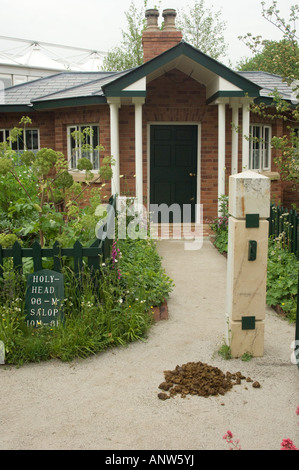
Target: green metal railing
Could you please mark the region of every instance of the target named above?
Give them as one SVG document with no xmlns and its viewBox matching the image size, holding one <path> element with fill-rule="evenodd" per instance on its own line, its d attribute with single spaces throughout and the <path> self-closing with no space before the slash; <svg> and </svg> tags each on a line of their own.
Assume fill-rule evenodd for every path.
<svg viewBox="0 0 299 470">
<path fill-rule="evenodd" d="M 270 206 L 269 229 L 269 237 L 277 237 L 283 233 L 285 243 L 288 247 L 290 251 L 296 255 L 297 259 L 299 259 L 299 217 L 296 210 L 288 210 L 281 206 L 272 205 Z"/>
</svg>

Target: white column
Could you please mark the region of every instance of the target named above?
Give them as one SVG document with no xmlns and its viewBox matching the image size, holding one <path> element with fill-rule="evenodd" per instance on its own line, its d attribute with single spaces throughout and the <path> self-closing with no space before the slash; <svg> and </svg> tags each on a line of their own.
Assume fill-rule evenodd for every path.
<svg viewBox="0 0 299 470">
<path fill-rule="evenodd" d="M 248 137 L 249 139 L 250 125 L 250 118 L 249 103 L 247 100 L 244 104 L 243 102 L 242 111 L 242 122 L 243 120 L 242 127 L 242 171 L 245 171 L 249 169 L 249 142 Z"/>
<path fill-rule="evenodd" d="M 226 104 L 223 102 L 219 102 L 218 105 L 218 198 L 225 193 L 225 126 L 226 128 L 225 110 Z"/>
<path fill-rule="evenodd" d="M 143 205 L 143 164 L 142 160 L 143 155 L 142 148 L 142 106 L 144 103 L 144 98 L 133 98 L 133 102 L 135 106 L 135 163 L 136 185 L 136 196 L 138 205 Z"/>
<path fill-rule="evenodd" d="M 239 114 L 239 105 L 234 103 L 233 105 L 232 103 L 232 153 L 231 170 L 231 174 L 237 174 L 238 172 L 238 139 L 239 133 L 238 135 Z"/>
<path fill-rule="evenodd" d="M 119 166 L 119 118 L 120 98 L 110 98 L 108 101 L 110 108 L 110 127 L 111 155 L 114 160 L 114 164 L 112 167 L 113 174 L 111 182 L 111 186 L 112 194 L 115 195 L 115 194 L 120 195 L 120 180 L 119 175 L 120 177 Z"/>
</svg>

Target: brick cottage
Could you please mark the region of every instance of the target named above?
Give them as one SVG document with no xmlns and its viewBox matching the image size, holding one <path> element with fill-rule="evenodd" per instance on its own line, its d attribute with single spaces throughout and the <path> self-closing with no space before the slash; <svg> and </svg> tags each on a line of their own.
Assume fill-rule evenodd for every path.
<svg viewBox="0 0 299 470">
<path fill-rule="evenodd" d="M 23 115 L 31 116 L 32 124 L 26 131 L 26 146 L 34 151 L 47 146 L 61 152 L 68 158 L 70 171 L 76 180 L 82 179 L 82 175 L 77 169 L 77 162 L 81 155 L 70 132 L 89 126 L 93 129 L 93 144 L 101 144 L 105 150 L 101 155 L 94 151 L 90 156 L 95 172 L 98 168 L 104 155 L 112 155 L 115 161 L 111 183 L 105 186 L 106 194 L 130 194 L 147 207 L 151 204 L 203 204 L 205 222 L 217 216 L 218 198 L 227 191 L 228 177 L 245 169 L 252 169 L 268 176 L 271 180 L 272 200 L 289 202 L 289 190 L 281 180 L 274 162 L 276 152 L 270 145 L 271 136 L 283 136 L 286 132 L 286 125 L 280 118 L 266 122 L 249 111 L 251 101 L 273 103 L 269 95 L 276 87 L 287 101 L 292 101 L 292 91 L 278 76 L 260 72 L 235 72 L 182 40 L 182 34 L 175 26 L 176 11 L 169 9 L 163 11 L 165 28 L 161 31 L 158 25 L 159 12 L 155 9 L 146 10 L 147 26 L 143 34 L 144 63 L 139 67 L 121 72 L 64 72 L 5 89 L 0 101 L 0 141 L 5 140 L 13 127 L 17 125 Z M 260 137 L 263 141 L 248 140 L 249 135 Z"/>
</svg>

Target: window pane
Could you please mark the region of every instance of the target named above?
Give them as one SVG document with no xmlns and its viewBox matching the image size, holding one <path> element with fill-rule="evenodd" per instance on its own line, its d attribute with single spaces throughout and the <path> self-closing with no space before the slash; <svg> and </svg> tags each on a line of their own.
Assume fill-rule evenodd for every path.
<svg viewBox="0 0 299 470">
<path fill-rule="evenodd" d="M 99 170 L 99 152 L 98 150 L 94 150 L 93 153 L 93 169 L 95 170 Z"/>
<path fill-rule="evenodd" d="M 38 150 L 38 130 L 26 130 L 26 146 L 28 150 Z"/>
<path fill-rule="evenodd" d="M 72 135 L 73 132 L 77 130 L 76 127 L 73 127 L 69 129 L 69 134 L 70 152 L 70 168 L 72 169 L 76 169 L 77 165 L 77 156 L 76 145 L 76 141 Z"/>
<path fill-rule="evenodd" d="M 70 153 L 69 157 L 71 169 L 76 169 L 77 165 L 78 159 L 82 158 L 86 158 L 90 160 L 93 166 L 94 171 L 99 169 L 99 150 L 93 150 L 89 147 L 86 149 L 82 148 L 83 143 L 88 146 L 96 147 L 99 143 L 99 126 L 94 126 L 88 125 L 82 125 L 76 126 L 69 128 L 69 149 Z M 70 134 L 75 131 L 79 131 L 83 134 L 84 129 L 88 129 L 92 130 L 92 137 L 84 132 L 84 143 L 75 140 Z"/>
<path fill-rule="evenodd" d="M 17 151 L 23 151 L 24 149 L 24 144 L 23 133 L 19 136 L 18 136 L 17 140 L 11 144 L 13 150 Z"/>
<path fill-rule="evenodd" d="M 259 169 L 260 163 L 260 149 L 261 145 L 260 138 L 260 128 L 257 126 L 253 126 L 253 137 L 252 156 L 252 169 Z"/>
<path fill-rule="evenodd" d="M 264 156 L 263 169 L 267 169 L 269 168 L 270 154 L 270 129 L 267 127 L 265 127 L 264 130 Z"/>
</svg>

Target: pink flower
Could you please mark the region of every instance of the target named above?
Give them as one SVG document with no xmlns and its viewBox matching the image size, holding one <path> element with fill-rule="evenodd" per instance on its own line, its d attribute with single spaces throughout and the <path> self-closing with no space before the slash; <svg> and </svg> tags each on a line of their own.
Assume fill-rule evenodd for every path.
<svg viewBox="0 0 299 470">
<path fill-rule="evenodd" d="M 228 430 L 227 433 L 223 436 L 223 440 L 224 438 L 225 440 L 229 438 L 230 440 L 233 436 L 232 432 Z"/>
<path fill-rule="evenodd" d="M 241 447 L 239 443 L 240 442 L 239 439 L 234 439 L 233 441 L 233 436 L 232 432 L 228 430 L 226 434 L 223 437 L 224 441 L 225 439 L 228 444 L 231 444 L 229 448 L 231 450 L 241 450 Z"/>
<path fill-rule="evenodd" d="M 279 450 L 298 450 L 295 446 L 292 440 L 288 438 L 289 439 L 283 439 L 282 443 L 281 444 L 281 449 Z"/>
</svg>

